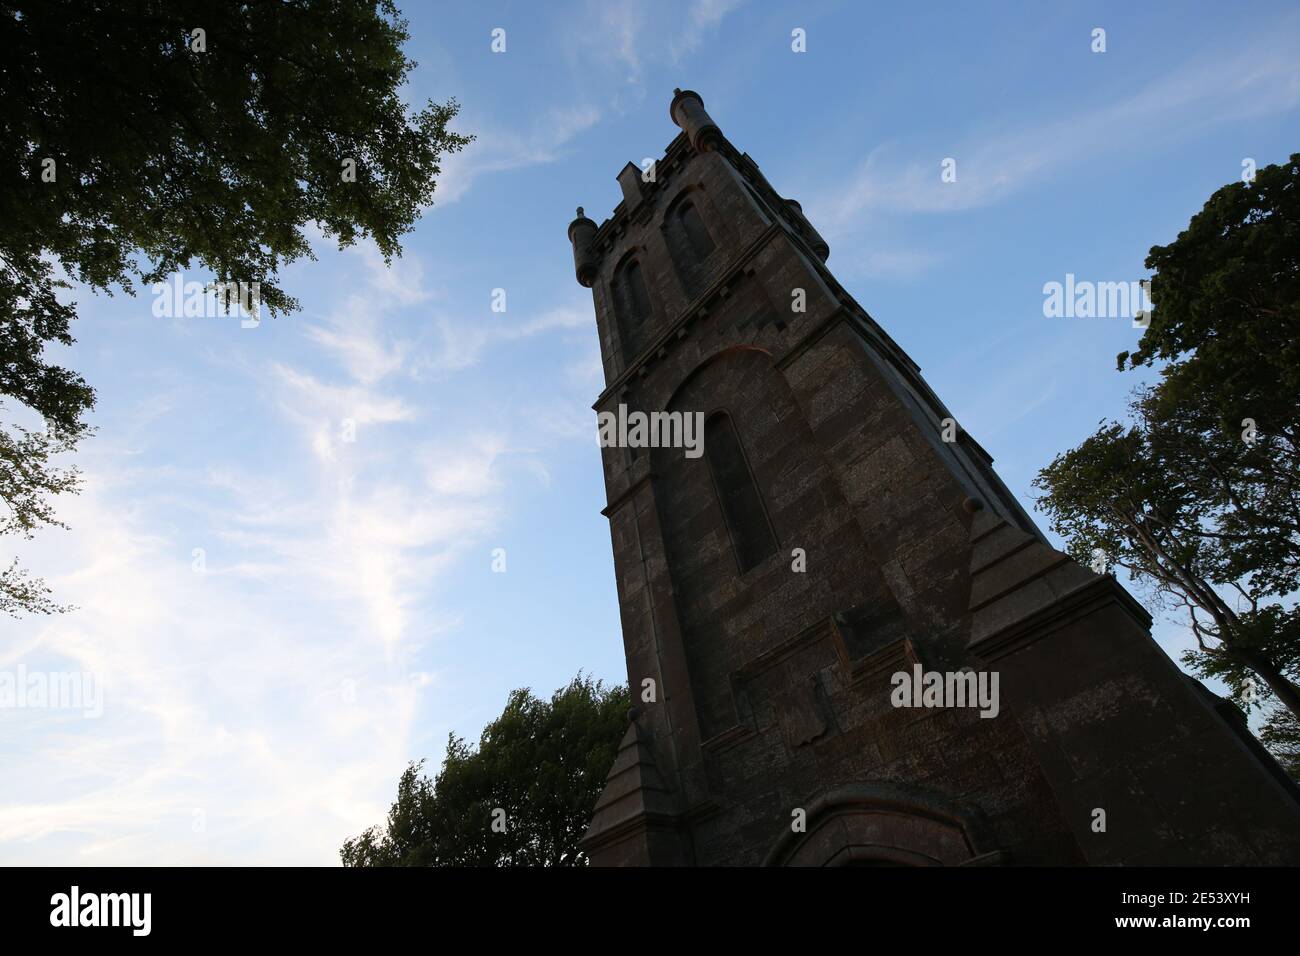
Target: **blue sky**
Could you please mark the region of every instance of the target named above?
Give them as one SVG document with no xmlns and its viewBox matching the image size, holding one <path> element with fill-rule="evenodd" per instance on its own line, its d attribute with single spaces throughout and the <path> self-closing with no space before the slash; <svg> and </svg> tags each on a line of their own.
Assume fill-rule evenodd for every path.
<svg viewBox="0 0 1300 956">
<path fill-rule="evenodd" d="M 368 245 L 344 252 L 318 241 L 318 262 L 293 265 L 282 278 L 304 310 L 245 329 L 233 318 L 156 318 L 151 295 L 102 297 L 79 289 L 78 343 L 58 356 L 98 388 L 97 433 L 78 453 L 86 490 L 58 507 L 70 530 L 47 529 L 17 552 L 76 612 L 0 625 L 0 667 L 93 672 L 104 680 L 103 716 L 56 710 L 0 710 L 0 862 L 81 864 L 335 862 L 341 841 L 383 818 L 408 759 L 440 760 L 450 730 L 474 739 L 516 686 L 548 693 L 582 670 L 613 682 L 625 678 L 592 402 L 602 386 L 590 293 L 575 284 L 565 230 L 579 203 L 599 222 L 620 199 L 614 176 L 625 163 L 658 156 L 677 131 L 666 113 L 674 86 L 696 89 L 729 139 L 755 159 L 778 191 L 797 199 L 831 245 L 830 268 L 903 347 L 1026 504 L 1036 470 L 1121 410 L 1138 376 L 1114 372 L 1114 356 L 1139 336 L 1126 319 L 1044 319 L 1042 286 L 1071 274 L 1096 281 L 1140 280 L 1148 247 L 1170 241 L 1215 188 L 1240 176 L 1243 159 L 1277 163 L 1300 146 L 1300 12 L 1293 3 L 1055 4 L 656 2 L 402 6 L 410 21 L 411 100 L 458 98 L 475 144 L 447 163 L 436 199 L 390 270 Z M 1156 634 L 1173 651 L 1186 644 L 1182 627 L 1162 622 Z M 957 160 L 957 182 L 940 183 L 940 162 Z M 807 31 L 807 53 L 790 51 L 792 29 Z M 1106 53 L 1090 52 L 1093 28 L 1106 29 Z M 506 549 L 506 573 L 492 573 L 492 549 Z M 506 29 L 506 53 L 490 52 L 495 27 Z M 505 313 L 490 310 L 494 288 L 508 293 Z"/>
</svg>

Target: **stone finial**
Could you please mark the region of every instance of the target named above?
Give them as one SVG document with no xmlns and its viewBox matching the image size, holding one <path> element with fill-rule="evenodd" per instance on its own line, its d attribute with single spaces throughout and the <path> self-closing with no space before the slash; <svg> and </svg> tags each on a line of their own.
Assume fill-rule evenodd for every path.
<svg viewBox="0 0 1300 956">
<path fill-rule="evenodd" d="M 702 98 L 696 91 L 677 88 L 670 106 L 670 117 L 687 135 L 693 147 L 702 152 L 712 148 L 722 137 L 720 130 L 705 110 Z"/>
<path fill-rule="evenodd" d="M 829 255 L 829 247 L 825 240 L 806 217 L 799 202 L 793 199 L 786 199 L 785 201 L 804 232 L 812 249 L 824 263 Z"/>
<path fill-rule="evenodd" d="M 568 235 L 573 247 L 575 266 L 575 274 L 578 282 L 585 287 L 591 287 L 597 274 L 599 257 L 593 246 L 593 242 L 597 229 L 597 224 L 585 216 L 583 207 L 579 206 L 577 210 L 577 218 L 569 225 Z"/>
</svg>

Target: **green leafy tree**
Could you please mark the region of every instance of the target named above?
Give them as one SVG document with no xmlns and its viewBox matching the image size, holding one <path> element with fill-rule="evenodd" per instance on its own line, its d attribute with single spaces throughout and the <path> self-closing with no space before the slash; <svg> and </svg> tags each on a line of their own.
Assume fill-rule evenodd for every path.
<svg viewBox="0 0 1300 956">
<path fill-rule="evenodd" d="M 1088 565 L 1101 554 L 1108 565 L 1126 568 L 1135 579 L 1150 586 L 1156 600 L 1184 608 L 1199 649 L 1184 656 L 1184 662 L 1204 676 L 1223 678 L 1235 691 L 1234 697 L 1247 709 L 1256 701 L 1254 677 L 1291 712 L 1300 712 L 1300 696 L 1294 682 L 1300 675 L 1300 611 L 1285 606 L 1280 599 L 1294 587 L 1297 552 L 1295 540 L 1268 549 L 1255 535 L 1250 503 L 1268 492 L 1267 482 L 1250 462 L 1269 453 L 1270 441 L 1249 445 L 1238 438 L 1197 432 L 1180 419 L 1158 418 L 1161 407 L 1152 390 L 1140 394 L 1131 407 L 1134 424 L 1104 423 L 1097 433 L 1041 470 L 1034 484 L 1045 493 L 1038 503 L 1075 558 Z"/>
<path fill-rule="evenodd" d="M 442 768 L 434 781 L 422 772 L 423 761 L 412 764 L 402 773 L 385 828 L 373 827 L 345 843 L 340 852 L 344 866 L 585 866 L 586 858 L 578 846 L 628 723 L 629 694 L 626 686 L 609 687 L 580 675 L 545 701 L 525 689 L 513 690 L 501 715 L 484 728 L 477 749 L 451 734 Z"/>
<path fill-rule="evenodd" d="M 210 0 L 31 0 L 0 0 L 0 258 L 0 396 L 17 403 L 0 425 L 0 496 L 10 513 L 0 530 L 28 534 L 41 524 L 55 524 L 48 497 L 77 489 L 77 471 L 54 464 L 86 435 L 95 393 L 81 376 L 50 361 L 47 345 L 71 345 L 76 308 L 59 295 L 74 280 L 96 291 L 132 293 L 196 263 L 218 281 L 260 286 L 256 304 L 274 315 L 297 306 L 276 280 L 283 265 L 312 255 L 306 228 L 313 223 L 342 247 L 368 236 L 388 261 L 433 195 L 442 157 L 470 141 L 447 127 L 459 108 L 454 100 L 411 111 L 398 94 L 415 64 L 401 53 L 407 30 L 391 0 L 301 0 L 227 3 Z M 13 564 L 0 577 L 0 611 L 57 611 L 45 588 Z"/>
<path fill-rule="evenodd" d="M 1300 781 L 1300 721 L 1288 710 L 1275 708 L 1266 716 L 1259 737 L 1293 779 Z"/>
<path fill-rule="evenodd" d="M 1118 356 L 1119 369 L 1159 364 L 1159 382 L 1134 394 L 1129 425 L 1105 421 L 1094 435 L 1041 470 L 1035 484 L 1044 493 L 1038 503 L 1075 556 L 1086 561 L 1098 552 L 1186 611 L 1199 648 L 1184 655 L 1184 663 L 1202 676 L 1223 678 L 1245 710 L 1275 701 L 1264 738 L 1279 756 L 1300 712 L 1300 612 L 1294 601 L 1300 574 L 1300 156 L 1260 170 L 1254 184 L 1233 183 L 1218 190 L 1171 245 L 1153 248 L 1148 258 L 1155 311 L 1136 351 Z"/>
<path fill-rule="evenodd" d="M 1239 433 L 1247 416 L 1262 430 L 1284 436 L 1293 449 L 1300 443 L 1300 154 L 1293 154 L 1287 163 L 1260 168 L 1253 183 L 1235 182 L 1217 190 L 1172 244 L 1151 248 L 1145 267 L 1154 271 L 1150 290 L 1156 306 L 1136 351 L 1120 353 L 1116 361 L 1120 370 L 1165 362 L 1159 399 L 1163 406 L 1193 406 L 1216 418 L 1227 433 Z"/>
</svg>

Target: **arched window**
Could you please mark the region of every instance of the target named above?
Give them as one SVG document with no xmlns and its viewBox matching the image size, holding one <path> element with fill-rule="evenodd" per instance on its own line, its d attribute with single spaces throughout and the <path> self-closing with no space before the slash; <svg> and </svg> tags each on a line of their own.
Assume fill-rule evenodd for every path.
<svg viewBox="0 0 1300 956">
<path fill-rule="evenodd" d="M 629 259 L 619 267 L 614 279 L 615 304 L 620 322 L 620 331 L 626 358 L 631 359 L 639 350 L 644 334 L 644 326 L 651 314 L 649 296 L 642 268 L 636 259 Z"/>
<path fill-rule="evenodd" d="M 682 230 L 685 235 L 691 251 L 697 260 L 701 260 L 707 257 L 713 250 L 714 244 L 708 231 L 694 204 L 690 201 L 679 204 L 677 211 L 677 216 Z"/>
<path fill-rule="evenodd" d="M 641 266 L 636 260 L 631 260 L 622 271 L 622 282 L 624 286 L 624 294 L 629 307 L 629 317 L 638 324 L 644 323 L 649 315 L 650 309 L 649 298 Z"/>
<path fill-rule="evenodd" d="M 704 434 L 705 450 L 720 503 L 741 573 L 748 571 L 776 550 L 777 544 L 762 504 L 760 493 L 750 471 L 731 418 L 725 413 L 717 413 L 706 421 Z"/>
</svg>

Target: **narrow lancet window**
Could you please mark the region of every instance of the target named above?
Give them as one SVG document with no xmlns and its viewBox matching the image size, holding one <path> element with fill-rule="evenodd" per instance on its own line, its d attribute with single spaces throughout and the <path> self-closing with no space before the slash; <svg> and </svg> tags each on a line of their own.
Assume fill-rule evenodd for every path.
<svg viewBox="0 0 1300 956">
<path fill-rule="evenodd" d="M 760 493 L 750 471 L 731 417 L 724 412 L 711 417 L 705 424 L 705 448 L 715 487 L 741 573 L 745 573 L 776 551 L 777 543 L 763 507 Z"/>
<path fill-rule="evenodd" d="M 650 302 L 642 268 L 637 260 L 632 259 L 619 268 L 614 280 L 615 304 L 619 319 L 625 357 L 629 360 L 635 356 L 644 340 L 645 331 L 644 327 L 650 316 Z"/>
<path fill-rule="evenodd" d="M 685 202 L 680 205 L 677 213 L 682 230 L 686 236 L 691 250 L 697 261 L 706 258 L 713 250 L 714 244 L 707 229 L 694 204 L 690 202 Z"/>
</svg>

